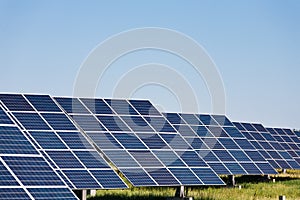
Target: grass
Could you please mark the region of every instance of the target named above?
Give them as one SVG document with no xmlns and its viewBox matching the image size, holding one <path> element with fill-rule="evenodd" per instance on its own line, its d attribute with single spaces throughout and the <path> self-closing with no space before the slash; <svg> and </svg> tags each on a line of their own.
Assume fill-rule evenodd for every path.
<svg viewBox="0 0 300 200">
<path fill-rule="evenodd" d="M 225 187 L 191 187 L 187 188 L 187 195 L 194 197 L 194 200 L 267 200 L 278 200 L 279 195 L 285 195 L 287 200 L 300 200 L 300 171 L 290 171 L 286 174 L 282 174 L 272 177 L 271 180 L 275 178 L 277 182 L 268 181 L 264 180 L 262 176 L 244 176 L 236 177 L 236 184 L 242 186 L 241 190 L 237 187 L 233 188 Z M 168 197 L 173 197 L 177 188 L 169 187 L 131 187 L 130 189 L 124 190 L 97 190 L 97 196 L 88 198 L 90 200 L 160 200 L 164 200 Z M 226 181 L 226 177 L 222 178 Z"/>
</svg>

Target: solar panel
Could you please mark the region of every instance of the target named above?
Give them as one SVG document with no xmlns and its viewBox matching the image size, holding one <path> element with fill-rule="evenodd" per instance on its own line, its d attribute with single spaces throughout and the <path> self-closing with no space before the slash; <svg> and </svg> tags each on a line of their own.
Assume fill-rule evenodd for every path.
<svg viewBox="0 0 300 200">
<path fill-rule="evenodd" d="M 115 186 L 122 188 L 128 188 L 117 174 L 113 170 L 88 141 L 85 136 L 80 133 L 75 125 L 69 118 L 49 96 L 45 95 L 20 95 L 14 100 L 14 104 L 19 102 L 33 109 L 28 109 L 20 111 L 13 107 L 15 109 L 9 111 L 16 119 L 21 124 L 21 128 L 29 135 L 32 141 L 36 144 L 37 148 L 50 163 L 55 170 L 60 173 L 71 189 L 100 189 L 105 187 L 102 185 L 109 185 L 109 188 L 113 188 L 112 182 L 110 186 L 107 180 L 102 183 L 103 179 L 98 181 L 97 177 L 101 177 L 100 173 L 103 169 L 103 175 L 110 169 L 112 173 L 110 175 L 111 177 L 114 173 L 114 179 L 120 182 Z M 81 104 L 75 101 L 71 101 L 73 107 L 69 105 L 70 101 L 64 99 L 60 99 L 67 110 L 68 109 L 74 108 L 82 113 L 85 112 L 80 110 L 85 107 L 77 107 Z M 98 171 L 96 178 L 91 172 L 92 169 Z"/>
<path fill-rule="evenodd" d="M 156 109 L 149 101 L 139 100 L 128 100 L 94 99 L 81 98 L 83 99 L 72 99 L 64 100 L 64 98 L 55 98 L 59 104 L 63 102 L 60 106 L 68 108 L 65 110 L 80 127 L 84 130 L 88 137 L 92 139 L 94 143 L 105 155 L 124 175 L 134 186 L 177 185 L 203 185 L 204 183 L 191 171 L 188 168 L 197 164 L 202 164 L 198 167 L 209 168 L 194 151 L 190 145 L 180 136 L 176 130 Z M 93 119 L 92 127 L 88 124 L 82 122 L 81 117 Z M 76 102 L 77 110 L 69 110 L 70 106 L 64 102 Z M 211 171 L 211 176 L 215 176 L 217 181 L 213 183 L 218 185 L 223 183 L 215 173 Z M 182 177 L 185 172 L 188 174 L 193 174 L 192 178 L 187 180 Z M 188 150 L 192 152 L 186 153 L 177 150 Z M 88 111 L 81 111 L 77 108 L 81 108 Z M 179 172 L 176 168 L 180 168 Z"/>
<path fill-rule="evenodd" d="M 257 155 L 258 156 L 257 154 L 255 160 L 259 159 L 262 160 L 261 156 L 268 161 L 270 165 L 271 165 L 275 168 L 279 168 L 298 169 L 299 167 L 296 162 L 286 151 L 283 147 L 282 145 L 283 144 L 287 143 L 283 141 L 282 144 L 275 138 L 280 136 L 276 135 L 273 135 L 264 126 L 260 124 L 242 123 L 234 122 L 234 123 L 248 139 L 252 144 L 258 150 L 260 155 L 258 159 Z M 285 155 L 285 157 L 282 156 Z"/>
<path fill-rule="evenodd" d="M 46 190 L 60 190 L 64 192 L 60 193 L 57 193 L 55 199 L 77 199 L 72 192 L 53 169 L 46 161 L 44 157 L 36 150 L 34 146 L 22 131 L 16 126 L 3 107 L 0 104 L 1 118 L 6 120 L 1 120 L 0 125 L 0 195 L 0 199 L 44 199 L 44 197 L 48 195 L 50 199 L 54 199 Z M 43 197 L 37 195 L 37 191 L 43 195 Z M 2 102 L 2 97 L 6 95 L 0 95 L 0 99 Z M 4 99 L 13 98 L 10 95 Z M 10 104 L 11 107 L 15 108 L 17 107 Z"/>
<path fill-rule="evenodd" d="M 268 171 L 259 168 L 256 164 L 257 162 L 266 163 L 268 164 L 264 158 L 257 160 L 253 160 L 250 155 L 259 153 L 254 147 L 226 116 L 221 115 L 195 114 L 171 113 L 164 113 L 164 115 L 169 122 L 174 125 L 184 140 L 188 142 L 198 153 L 201 158 L 215 171 L 219 174 L 264 174 L 271 171 L 276 175 L 276 171 L 269 165 Z M 249 165 L 254 165 L 256 168 L 250 168 Z"/>
<path fill-rule="evenodd" d="M 299 168 L 300 161 L 299 156 L 297 153 L 300 149 L 300 141 L 296 133 L 289 129 L 275 128 L 266 128 L 266 130 L 274 139 L 281 148 L 278 152 L 283 159 L 288 163 L 282 162 L 280 163 L 284 166 L 279 166 L 283 169 L 299 169 L 300 167 Z"/>
</svg>

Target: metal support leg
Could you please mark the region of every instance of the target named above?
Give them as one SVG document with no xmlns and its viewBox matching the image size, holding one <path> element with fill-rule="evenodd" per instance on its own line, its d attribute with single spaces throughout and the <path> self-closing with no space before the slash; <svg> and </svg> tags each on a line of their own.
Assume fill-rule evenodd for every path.
<svg viewBox="0 0 300 200">
<path fill-rule="evenodd" d="M 177 187 L 175 195 L 175 197 L 184 198 L 185 196 L 185 187 L 184 186 L 181 186 Z"/>
</svg>

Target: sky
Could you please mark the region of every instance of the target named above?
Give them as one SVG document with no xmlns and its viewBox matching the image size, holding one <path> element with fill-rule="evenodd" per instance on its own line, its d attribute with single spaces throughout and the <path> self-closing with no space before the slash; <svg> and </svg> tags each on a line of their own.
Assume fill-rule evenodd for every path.
<svg viewBox="0 0 300 200">
<path fill-rule="evenodd" d="M 180 1 L 131 1 L 79 1 L 63 0 L 46 1 L 30 0 L 25 1 L 11 0 L 0 0 L 0 67 L 1 71 L 0 92 L 25 93 L 41 93 L 56 96 L 72 96 L 76 79 L 85 60 L 89 58 L 90 53 L 108 38 L 125 31 L 147 27 L 157 27 L 176 31 L 190 37 L 204 49 L 215 64 L 222 79 L 226 97 L 225 107 L 227 116 L 233 121 L 240 121 L 261 123 L 268 127 L 284 127 L 300 129 L 300 94 L 299 90 L 300 68 L 300 1 L 294 0 L 281 1 L 277 0 L 229 1 L 204 1 L 200 0 Z M 113 97 L 113 90 L 121 78 L 127 75 L 138 66 L 150 63 L 156 63 L 167 66 L 177 72 L 193 88 L 199 108 L 196 112 L 207 113 L 213 113 L 211 96 L 204 78 L 196 74 L 191 65 L 177 56 L 170 53 L 157 50 L 141 50 L 122 56 L 110 65 L 105 74 L 101 77 L 95 91 L 95 96 L 103 98 Z M 130 98 L 149 99 L 163 111 L 168 112 L 178 112 L 185 111 L 174 89 L 182 89 L 177 86 L 163 86 L 159 81 L 154 83 L 137 85 L 137 89 L 132 92 Z M 147 79 L 147 73 L 141 72 L 138 77 Z M 164 75 L 170 79 L 171 72 Z M 174 83 L 180 80 L 174 79 Z"/>
</svg>

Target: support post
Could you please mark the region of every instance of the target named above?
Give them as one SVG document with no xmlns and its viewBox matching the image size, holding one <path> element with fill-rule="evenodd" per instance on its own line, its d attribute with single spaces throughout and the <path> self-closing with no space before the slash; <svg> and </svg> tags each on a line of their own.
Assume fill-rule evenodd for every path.
<svg viewBox="0 0 300 200">
<path fill-rule="evenodd" d="M 185 196 L 185 187 L 184 186 L 181 186 L 177 187 L 175 195 L 175 197 L 184 198 Z"/>
<path fill-rule="evenodd" d="M 73 190 L 73 191 L 80 200 L 86 200 L 87 198 L 87 190 Z"/>
<path fill-rule="evenodd" d="M 282 169 L 282 173 L 285 174 L 286 174 L 287 170 L 288 169 Z"/>
<path fill-rule="evenodd" d="M 87 190 L 82 190 L 82 196 L 81 200 L 87 200 Z"/>
<path fill-rule="evenodd" d="M 286 198 L 283 194 L 282 196 L 279 196 L 279 200 L 286 200 Z"/>
<path fill-rule="evenodd" d="M 264 180 L 266 181 L 270 181 L 271 180 L 271 176 L 269 175 L 264 175 Z"/>
<path fill-rule="evenodd" d="M 90 190 L 90 196 L 95 197 L 96 195 L 96 190 Z"/>
<path fill-rule="evenodd" d="M 234 187 L 235 185 L 235 176 L 234 175 L 230 175 L 228 176 L 229 180 L 228 178 L 228 184 L 227 182 L 228 186 Z"/>
</svg>

